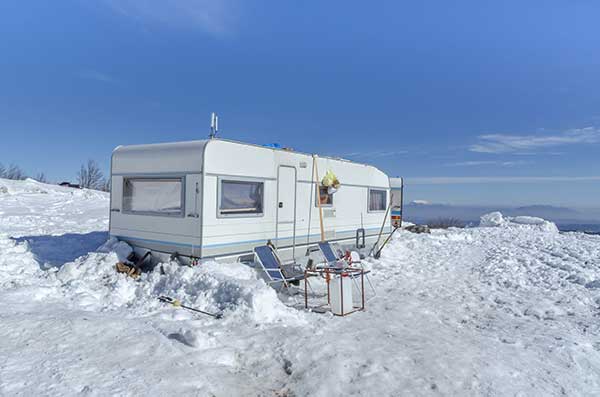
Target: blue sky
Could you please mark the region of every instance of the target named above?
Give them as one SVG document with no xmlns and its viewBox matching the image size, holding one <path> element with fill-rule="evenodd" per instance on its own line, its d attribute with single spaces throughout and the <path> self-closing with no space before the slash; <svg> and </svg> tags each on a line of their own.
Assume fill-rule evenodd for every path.
<svg viewBox="0 0 600 397">
<path fill-rule="evenodd" d="M 58 2 L 5 0 L 0 3 L 0 163 L 17 163 L 32 175 L 43 170 L 52 180 L 73 179 L 81 162 L 93 157 L 107 169 L 111 151 L 116 145 L 205 138 L 211 110 L 220 113 L 222 137 L 258 143 L 276 142 L 304 151 L 338 155 L 377 165 L 389 174 L 407 177 L 407 198 L 462 204 L 527 204 L 538 203 L 600 207 L 600 24 L 596 23 L 600 8 L 598 1 L 377 1 L 368 3 L 356 1 L 126 0 L 62 0 Z"/>
</svg>

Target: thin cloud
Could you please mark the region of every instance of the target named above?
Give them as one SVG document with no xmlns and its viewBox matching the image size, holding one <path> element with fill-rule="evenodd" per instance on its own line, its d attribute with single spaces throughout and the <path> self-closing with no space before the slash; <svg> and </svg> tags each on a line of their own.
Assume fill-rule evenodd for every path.
<svg viewBox="0 0 600 397">
<path fill-rule="evenodd" d="M 494 134 L 480 135 L 478 143 L 470 146 L 469 150 L 473 152 L 482 153 L 527 153 L 533 150 L 566 145 L 596 143 L 600 142 L 600 129 L 592 127 L 577 129 L 572 129 L 559 134 L 551 135 L 516 135 Z"/>
<path fill-rule="evenodd" d="M 531 161 L 518 160 L 516 161 L 469 161 L 450 163 L 445 164 L 446 166 L 451 167 L 462 167 L 483 166 L 487 166 L 485 165 L 493 166 L 508 167 L 512 167 L 522 165 L 531 164 Z"/>
<path fill-rule="evenodd" d="M 95 70 L 85 70 L 81 72 L 80 72 L 79 76 L 84 79 L 93 80 L 105 83 L 116 83 L 117 81 L 116 79 L 109 75 Z"/>
<path fill-rule="evenodd" d="M 374 158 L 389 157 L 394 156 L 403 155 L 408 153 L 408 151 L 402 151 L 404 150 L 396 151 L 385 151 L 376 151 L 356 152 L 348 153 L 340 155 L 343 157 L 356 158 Z"/>
<path fill-rule="evenodd" d="M 569 177 L 426 177 L 404 178 L 405 184 L 418 185 L 434 185 L 457 184 L 477 184 L 500 183 L 544 183 L 567 182 L 595 182 L 600 181 L 600 176 L 573 176 Z"/>
<path fill-rule="evenodd" d="M 114 12 L 146 27 L 150 25 L 160 25 L 172 28 L 184 28 L 201 29 L 214 35 L 226 35 L 230 33 L 235 22 L 239 5 L 237 0 L 104 0 L 105 4 Z"/>
</svg>

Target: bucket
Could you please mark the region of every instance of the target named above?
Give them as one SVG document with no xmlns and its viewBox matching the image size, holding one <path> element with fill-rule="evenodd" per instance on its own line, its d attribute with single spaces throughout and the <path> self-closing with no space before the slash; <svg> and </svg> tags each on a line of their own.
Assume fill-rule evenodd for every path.
<svg viewBox="0 0 600 397">
<path fill-rule="evenodd" d="M 353 305 L 352 282 L 347 273 L 341 273 L 343 274 L 334 276 L 330 283 L 330 299 L 332 314 L 341 316 L 347 314 L 353 310 Z"/>
</svg>

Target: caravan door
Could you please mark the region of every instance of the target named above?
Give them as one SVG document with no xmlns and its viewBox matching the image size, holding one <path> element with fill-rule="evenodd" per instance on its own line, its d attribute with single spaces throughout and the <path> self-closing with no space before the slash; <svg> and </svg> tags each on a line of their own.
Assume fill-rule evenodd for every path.
<svg viewBox="0 0 600 397">
<path fill-rule="evenodd" d="M 295 246 L 296 216 L 296 194 L 297 172 L 295 167 L 289 166 L 279 166 L 278 170 L 277 205 L 276 228 L 277 247 L 284 247 Z"/>
</svg>

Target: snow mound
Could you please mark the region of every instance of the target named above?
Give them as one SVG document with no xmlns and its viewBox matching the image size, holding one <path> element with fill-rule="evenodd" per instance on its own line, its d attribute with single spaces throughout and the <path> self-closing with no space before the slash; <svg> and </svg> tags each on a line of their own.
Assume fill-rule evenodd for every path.
<svg viewBox="0 0 600 397">
<path fill-rule="evenodd" d="M 552 222 L 536 217 L 527 216 L 505 217 L 499 212 L 491 212 L 480 217 L 480 227 L 506 227 L 525 226 L 534 227 L 542 231 L 558 233 L 558 227 Z"/>
<path fill-rule="evenodd" d="M 8 196 L 27 195 L 37 195 L 41 194 L 46 195 L 70 196 L 92 200 L 108 198 L 109 194 L 105 192 L 96 191 L 96 190 L 72 188 L 39 182 L 30 178 L 23 180 L 11 180 L 0 178 L 0 195 Z"/>
<path fill-rule="evenodd" d="M 228 263 L 206 262 L 194 268 L 186 267 L 176 263 L 160 264 L 153 272 L 149 273 L 142 292 L 150 296 L 165 295 L 178 298 L 192 306 L 211 312 L 224 312 L 228 318 L 249 319 L 257 323 L 290 322 L 297 324 L 302 317 L 298 312 L 284 305 L 274 289 L 258 278 L 255 270 L 240 263 Z"/>
<path fill-rule="evenodd" d="M 0 234 L 0 269 L 2 273 L 0 280 L 0 287 L 4 288 L 9 287 L 13 287 L 27 285 L 33 282 L 37 282 L 37 278 L 43 274 L 34 256 L 30 251 L 27 243 L 18 244 L 15 240 L 4 234 Z"/>
<path fill-rule="evenodd" d="M 97 252 L 89 254 L 65 265 L 59 270 L 56 276 L 62 284 L 64 295 L 70 298 L 79 305 L 90 311 L 109 311 L 124 307 L 132 309 L 134 313 L 145 315 L 167 306 L 157 300 L 158 296 L 165 295 L 179 300 L 186 305 L 210 312 L 224 312 L 226 318 L 246 321 L 250 320 L 258 324 L 273 323 L 282 321 L 296 323 L 303 320 L 298 312 L 284 305 L 273 288 L 257 278 L 256 272 L 247 266 L 239 263 L 224 263 L 208 262 L 193 268 L 181 265 L 175 262 L 158 264 L 152 272 L 142 274 L 140 278 L 135 280 L 115 271 L 115 264 L 128 252 L 126 244 L 110 241 L 100 248 L 104 251 L 117 250 L 107 253 Z"/>
<path fill-rule="evenodd" d="M 49 190 L 45 187 L 54 187 L 54 186 L 38 182 L 34 180 L 29 178 L 23 181 L 19 180 L 18 181 L 5 179 L 0 178 L 0 194 L 8 195 L 25 194 L 47 194 Z"/>
<path fill-rule="evenodd" d="M 128 263 L 128 257 L 133 251 L 132 247 L 125 242 L 121 241 L 114 237 L 110 237 L 106 242 L 97 249 L 97 252 L 104 253 L 109 253 L 114 252 L 117 256 L 119 262 Z"/>
<path fill-rule="evenodd" d="M 480 227 L 493 227 L 504 226 L 507 222 L 507 221 L 500 212 L 493 212 L 484 215 L 480 217 Z"/>
<path fill-rule="evenodd" d="M 54 236 L 77 233 L 83 234 L 107 229 L 108 224 L 109 198 L 108 193 L 85 189 L 77 189 L 42 183 L 30 179 L 19 181 L 14 180 L 0 179 L 0 233 L 5 233 L 13 237 Z"/>
</svg>

